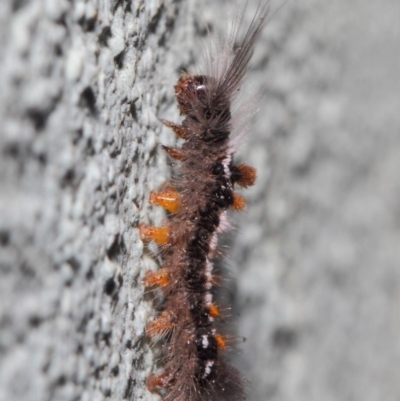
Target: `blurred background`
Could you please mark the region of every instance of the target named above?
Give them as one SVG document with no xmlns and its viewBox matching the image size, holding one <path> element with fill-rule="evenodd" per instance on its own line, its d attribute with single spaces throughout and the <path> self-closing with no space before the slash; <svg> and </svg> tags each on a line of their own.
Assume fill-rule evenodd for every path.
<svg viewBox="0 0 400 401">
<path fill-rule="evenodd" d="M 170 165 L 158 144 L 173 145 L 176 138 L 158 122 L 158 117 L 179 120 L 172 88 L 182 69 L 194 63 L 207 26 L 213 31 L 223 31 L 232 4 L 224 1 L 32 0 L 5 0 L 0 7 L 0 400 L 15 401 L 75 400 L 158 400 L 144 387 L 145 376 L 154 369 L 155 357 L 144 335 L 144 323 L 155 314 L 151 294 L 145 294 L 141 282 L 145 270 L 159 263 L 152 247 L 144 248 L 137 234 L 138 222 L 162 223 L 164 212 L 147 204 L 148 193 L 169 177 Z M 225 269 L 230 278 L 224 296 L 232 307 L 234 333 L 247 339 L 233 355 L 234 363 L 250 380 L 249 401 L 297 401 L 397 401 L 400 396 L 400 176 L 400 24 L 400 4 L 397 0 L 272 1 L 270 19 L 258 44 L 247 77 L 243 95 L 257 93 L 258 101 L 249 133 L 237 157 L 258 169 L 257 185 L 243 192 L 248 202 L 246 211 L 232 216 L 236 229 L 228 236 Z M 246 28 L 255 12 L 258 2 L 250 2 L 242 19 Z"/>
<path fill-rule="evenodd" d="M 397 400 L 400 395 L 400 208 L 400 29 L 397 21 L 400 16 L 400 3 L 393 1 L 303 1 L 288 1 L 281 8 L 274 2 L 271 9 L 278 9 L 263 33 L 249 78 L 256 83 L 262 96 L 252 131 L 244 148 L 243 159 L 258 167 L 258 181 L 248 197 L 248 210 L 238 218 L 238 231 L 231 252 L 236 281 L 235 304 L 238 312 L 237 331 L 248 339 L 238 357 L 239 363 L 251 381 L 255 400 Z"/>
</svg>

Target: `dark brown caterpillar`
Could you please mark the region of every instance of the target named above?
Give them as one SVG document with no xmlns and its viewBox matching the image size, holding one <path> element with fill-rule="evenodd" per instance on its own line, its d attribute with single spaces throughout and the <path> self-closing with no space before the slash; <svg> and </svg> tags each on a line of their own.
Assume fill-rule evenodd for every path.
<svg viewBox="0 0 400 401">
<path fill-rule="evenodd" d="M 143 240 L 153 240 L 160 244 L 163 265 L 157 272 L 146 271 L 143 282 L 145 286 L 159 286 L 165 295 L 163 310 L 156 319 L 147 325 L 147 335 L 152 339 L 161 337 L 164 341 L 161 360 L 163 368 L 162 375 L 151 374 L 146 381 L 150 391 L 161 390 L 165 392 L 164 401 L 184 401 L 239 400 L 244 399 L 244 379 L 237 370 L 224 362 L 220 355 L 229 340 L 216 331 L 214 322 L 219 316 L 219 308 L 213 301 L 213 257 L 216 251 L 218 234 L 229 227 L 226 215 L 227 209 L 241 210 L 245 204 L 244 199 L 234 191 L 235 184 L 246 188 L 254 183 L 256 173 L 255 169 L 245 164 L 235 165 L 233 158 L 235 149 L 229 139 L 232 128 L 231 103 L 240 86 L 267 15 L 267 7 L 258 10 L 242 41 L 234 48 L 237 24 L 230 39 L 215 47 L 211 46 L 207 53 L 205 71 L 199 74 L 183 75 L 174 87 L 179 109 L 184 118 L 181 124 L 162 121 L 186 142 L 179 148 L 163 147 L 170 157 L 180 162 L 179 173 L 172 186 L 150 194 L 150 203 L 161 205 L 170 212 L 168 224 L 162 227 L 140 225 L 140 235 Z"/>
</svg>

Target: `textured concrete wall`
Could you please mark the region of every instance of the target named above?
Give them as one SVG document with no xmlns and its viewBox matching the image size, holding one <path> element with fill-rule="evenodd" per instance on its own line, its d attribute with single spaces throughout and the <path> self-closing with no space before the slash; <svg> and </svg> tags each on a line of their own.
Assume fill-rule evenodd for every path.
<svg viewBox="0 0 400 401">
<path fill-rule="evenodd" d="M 157 115 L 177 119 L 172 87 L 181 68 L 191 62 L 204 21 L 218 27 L 226 18 L 226 2 L 100 0 L 96 1 L 10 0 L 0 2 L 0 400 L 14 401 L 159 399 L 145 390 L 144 377 L 152 369 L 153 355 L 143 335 L 144 323 L 153 312 L 151 297 L 144 296 L 140 278 L 147 266 L 156 262 L 139 240 L 136 228 L 139 221 L 160 223 L 163 217 L 162 211 L 147 206 L 147 194 L 168 176 L 168 164 L 157 143 L 174 144 L 174 137 L 157 121 Z M 228 266 L 235 281 L 227 283 L 238 335 L 248 338 L 234 359 L 252 382 L 250 400 L 321 401 L 340 400 L 397 401 L 400 395 L 400 284 L 399 280 L 400 200 L 400 112 L 399 4 L 398 0 L 314 1 L 288 2 L 273 16 L 259 43 L 248 82 L 260 91 L 259 112 L 240 156 L 259 169 L 257 185 L 247 192 L 248 210 L 237 217 L 238 230 L 231 238 Z M 256 5 L 250 5 L 245 18 L 248 23 Z"/>
<path fill-rule="evenodd" d="M 188 60 L 185 49 L 192 43 L 188 4 L 171 1 L 31 1 L 0 2 L 1 28 L 1 81 L 0 236 L 1 240 L 0 317 L 0 399 L 9 401 L 158 399 L 145 390 L 144 380 L 152 366 L 152 356 L 144 337 L 144 325 L 153 308 L 148 300 L 144 300 L 140 277 L 149 258 L 143 257 L 143 244 L 138 240 L 137 223 L 149 219 L 147 205 L 148 188 L 155 188 L 167 173 L 166 159 L 158 149 L 158 141 L 167 142 L 173 139 L 171 134 L 162 135 L 157 117 L 173 100 L 172 84 L 178 75 L 179 63 Z M 183 56 L 179 58 L 170 43 L 179 43 Z"/>
<path fill-rule="evenodd" d="M 396 400 L 400 398 L 400 70 L 400 4 L 397 0 L 374 1 L 288 1 L 267 27 L 255 63 L 254 79 L 258 80 L 264 100 L 243 158 L 254 163 L 259 170 L 259 180 L 251 192 L 249 212 L 239 217 L 239 228 L 232 253 L 238 289 L 234 294 L 238 312 L 238 334 L 248 337 L 239 356 L 240 362 L 253 384 L 253 400 L 309 401 Z"/>
</svg>

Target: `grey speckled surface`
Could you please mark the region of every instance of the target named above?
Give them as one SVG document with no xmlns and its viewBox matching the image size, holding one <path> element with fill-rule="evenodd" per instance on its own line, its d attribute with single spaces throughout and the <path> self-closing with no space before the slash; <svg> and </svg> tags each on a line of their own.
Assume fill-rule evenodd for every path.
<svg viewBox="0 0 400 401">
<path fill-rule="evenodd" d="M 181 68 L 190 63 L 197 50 L 195 29 L 205 22 L 218 26 L 226 17 L 226 2 L 132 1 L 1 0 L 0 6 L 0 401 L 91 400 L 157 400 L 144 388 L 144 378 L 152 368 L 153 356 L 143 336 L 145 320 L 154 313 L 150 298 L 144 297 L 140 279 L 146 267 L 156 262 L 138 239 L 136 227 L 139 221 L 162 222 L 162 211 L 147 206 L 147 194 L 169 176 L 167 160 L 157 145 L 175 143 L 172 134 L 160 126 L 156 116 L 177 118 L 172 87 Z M 244 193 L 249 202 L 247 211 L 235 217 L 238 229 L 230 239 L 229 266 L 233 279 L 228 287 L 237 335 L 248 338 L 234 359 L 252 383 L 249 400 L 316 401 L 396 401 L 400 398 L 400 208 L 400 112 L 399 1 L 345 1 L 287 2 L 270 20 L 257 49 L 248 80 L 260 93 L 259 111 L 240 156 L 259 169 L 257 185 Z M 245 18 L 248 22 L 255 7 L 250 6 Z"/>
<path fill-rule="evenodd" d="M 234 301 L 240 316 L 237 321 L 238 334 L 249 338 L 237 359 L 253 384 L 253 400 L 311 401 L 398 400 L 400 396 L 400 80 L 400 26 L 400 3 L 396 1 L 309 1 L 287 3 L 273 18 L 263 35 L 263 41 L 256 56 L 252 78 L 258 81 L 263 99 L 252 134 L 248 139 L 243 158 L 250 161 L 259 169 L 259 180 L 251 192 L 249 210 L 238 218 L 238 231 L 232 251 L 234 275 L 238 281 Z"/>
<path fill-rule="evenodd" d="M 0 249 L 0 399 L 10 401 L 159 399 L 145 390 L 144 380 L 152 367 L 152 355 L 144 338 L 144 324 L 153 311 L 151 302 L 143 299 L 142 275 L 149 260 L 143 257 L 143 244 L 138 240 L 137 223 L 148 220 L 147 189 L 156 187 L 167 173 L 165 156 L 157 149 L 157 142 L 172 140 L 172 134 L 161 135 L 161 128 L 156 116 L 172 99 L 171 76 L 176 79 L 178 66 L 170 43 L 180 43 L 183 50 L 189 43 L 191 25 L 184 17 L 188 12 L 188 6 L 174 1 L 37 1 L 0 2 L 1 25 L 0 108 L 1 134 Z"/>
</svg>

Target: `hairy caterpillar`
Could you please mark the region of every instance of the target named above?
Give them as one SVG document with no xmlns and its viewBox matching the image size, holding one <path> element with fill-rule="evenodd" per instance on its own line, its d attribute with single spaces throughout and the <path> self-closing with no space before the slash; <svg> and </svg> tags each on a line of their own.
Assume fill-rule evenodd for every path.
<svg viewBox="0 0 400 401">
<path fill-rule="evenodd" d="M 181 124 L 163 120 L 162 122 L 185 141 L 181 148 L 162 146 L 168 155 L 179 162 L 179 170 L 171 185 L 165 187 L 159 192 L 150 192 L 150 203 L 160 205 L 169 211 L 168 225 L 159 227 L 139 225 L 141 240 L 152 240 L 159 244 L 162 266 L 157 272 L 147 271 L 142 282 L 147 287 L 159 287 L 165 297 L 163 309 L 155 320 L 148 323 L 146 329 L 147 334 L 152 340 L 163 340 L 161 362 L 164 371 L 160 375 L 150 374 L 147 380 L 147 386 L 151 391 L 160 390 L 164 395 L 164 401 L 201 401 L 222 400 L 231 401 L 244 399 L 244 378 L 237 370 L 225 362 L 220 356 L 230 339 L 216 332 L 215 324 L 220 314 L 218 306 L 213 302 L 213 288 L 216 280 L 213 274 L 213 258 L 216 252 L 218 235 L 228 228 L 227 209 L 242 210 L 245 204 L 244 198 L 233 191 L 236 185 L 244 187 L 253 185 L 256 173 L 255 169 L 245 164 L 236 165 L 233 160 L 236 144 L 229 139 L 232 128 L 232 114 L 231 105 L 238 91 L 267 16 L 268 5 L 258 9 L 247 31 L 239 43 L 235 44 L 239 24 L 237 20 L 228 39 L 210 44 L 205 51 L 204 70 L 182 75 L 174 87 L 179 110 L 184 119 Z"/>
</svg>

